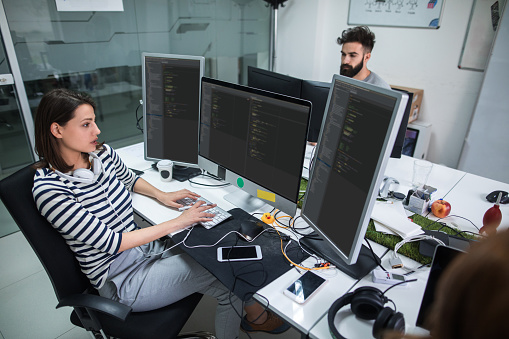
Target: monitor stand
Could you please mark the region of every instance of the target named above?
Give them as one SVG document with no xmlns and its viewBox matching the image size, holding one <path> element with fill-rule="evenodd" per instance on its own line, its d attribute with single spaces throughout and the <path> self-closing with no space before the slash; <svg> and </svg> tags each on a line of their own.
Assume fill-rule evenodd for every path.
<svg viewBox="0 0 509 339">
<path fill-rule="evenodd" d="M 236 189 L 235 191 L 224 196 L 224 199 L 228 201 L 236 206 L 249 213 L 252 213 L 258 210 L 265 205 L 265 202 L 259 199 L 240 189 Z"/>
<path fill-rule="evenodd" d="M 351 265 L 346 264 L 344 260 L 338 256 L 338 255 L 326 242 L 321 239 L 317 233 L 311 233 L 315 238 L 305 237 L 300 240 L 300 244 L 307 250 L 326 260 L 343 272 L 355 279 L 361 279 L 372 271 L 381 262 L 379 257 L 375 256 L 370 249 L 363 245 L 362 246 L 356 263 Z"/>
<path fill-rule="evenodd" d="M 178 165 L 174 165 L 173 167 L 173 171 L 172 178 L 177 180 L 178 181 L 182 182 L 186 181 L 191 178 L 195 177 L 202 173 L 201 169 L 199 168 L 184 166 Z"/>
</svg>

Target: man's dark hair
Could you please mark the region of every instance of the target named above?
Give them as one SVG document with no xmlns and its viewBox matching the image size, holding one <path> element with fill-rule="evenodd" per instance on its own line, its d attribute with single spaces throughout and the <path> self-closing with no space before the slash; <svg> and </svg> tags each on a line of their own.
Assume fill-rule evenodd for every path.
<svg viewBox="0 0 509 339">
<path fill-rule="evenodd" d="M 337 37 L 337 43 L 341 45 L 352 42 L 359 42 L 363 47 L 366 53 L 370 53 L 374 47 L 375 41 L 375 34 L 366 26 L 357 26 L 343 31 L 341 37 Z"/>
</svg>

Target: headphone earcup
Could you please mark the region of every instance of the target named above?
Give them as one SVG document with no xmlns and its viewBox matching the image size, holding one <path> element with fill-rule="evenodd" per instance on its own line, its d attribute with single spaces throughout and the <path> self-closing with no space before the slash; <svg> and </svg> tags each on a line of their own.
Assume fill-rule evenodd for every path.
<svg viewBox="0 0 509 339">
<path fill-rule="evenodd" d="M 95 175 L 99 175 L 102 171 L 102 163 L 98 157 L 96 155 L 93 159 L 93 166 L 92 164 L 93 174 Z"/>
<path fill-rule="evenodd" d="M 91 170 L 83 168 L 77 168 L 73 173 L 73 177 L 81 179 L 93 181 L 91 180 L 94 178 L 94 174 Z"/>
<path fill-rule="evenodd" d="M 384 307 L 380 312 L 376 318 L 375 322 L 373 326 L 373 337 L 377 339 L 381 339 L 383 334 L 385 330 L 389 330 L 404 333 L 405 329 L 405 323 L 403 314 L 395 311 L 389 307 Z"/>
<path fill-rule="evenodd" d="M 337 313 L 340 309 L 346 305 L 350 304 L 353 293 L 347 293 L 338 299 L 333 303 L 329 309 L 328 314 L 328 320 L 329 330 L 333 337 L 337 339 L 345 339 L 339 332 L 334 323 L 335 317 Z"/>
<path fill-rule="evenodd" d="M 357 289 L 354 293 L 351 303 L 351 309 L 354 314 L 358 317 L 365 320 L 374 320 L 384 307 L 387 300 L 383 295 L 381 291 L 373 287 L 367 286 Z"/>
</svg>

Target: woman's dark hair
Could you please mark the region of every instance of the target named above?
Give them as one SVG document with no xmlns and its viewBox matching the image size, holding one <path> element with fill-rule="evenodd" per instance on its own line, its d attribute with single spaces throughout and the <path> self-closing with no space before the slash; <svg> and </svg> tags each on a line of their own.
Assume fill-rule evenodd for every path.
<svg viewBox="0 0 509 339">
<path fill-rule="evenodd" d="M 375 41 L 375 34 L 366 26 L 357 26 L 343 31 L 341 37 L 337 37 L 337 43 L 341 45 L 352 42 L 359 42 L 363 46 L 365 53 L 370 53 L 374 47 Z"/>
<path fill-rule="evenodd" d="M 429 319 L 432 337 L 439 339 L 460 338 L 464 339 L 497 338 L 507 337 L 509 330 L 509 323 L 506 318 L 509 311 L 509 266 L 508 262 L 509 254 L 509 230 L 499 230 L 499 232 L 477 243 L 472 244 L 467 254 L 453 261 L 443 274 L 438 283 L 435 295 L 435 301 Z"/>
<path fill-rule="evenodd" d="M 34 166 L 37 168 L 49 167 L 49 164 L 55 168 L 63 172 L 67 172 L 71 170 L 74 164 L 67 164 L 61 156 L 57 140 L 51 132 L 51 125 L 55 122 L 61 126 L 65 126 L 75 115 L 75 111 L 80 105 L 87 104 L 91 105 L 95 111 L 96 106 L 92 98 L 86 94 L 72 91 L 67 89 L 54 89 L 44 95 L 39 104 L 35 118 L 35 150 L 41 160 Z M 96 147 L 102 149 L 102 143 Z"/>
</svg>

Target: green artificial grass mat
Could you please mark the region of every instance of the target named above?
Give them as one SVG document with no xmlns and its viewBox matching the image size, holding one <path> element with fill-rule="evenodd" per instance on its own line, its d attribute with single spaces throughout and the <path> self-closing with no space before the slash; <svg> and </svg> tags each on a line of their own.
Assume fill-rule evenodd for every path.
<svg viewBox="0 0 509 339">
<path fill-rule="evenodd" d="M 373 220 L 370 220 L 366 234 L 366 238 L 371 240 L 392 250 L 394 250 L 396 244 L 403 240 L 400 236 L 386 234 L 376 231 Z M 457 235 L 461 230 L 449 226 L 445 227 L 443 224 L 427 218 L 418 214 L 415 214 L 409 217 L 416 224 L 427 230 L 438 230 L 453 235 Z M 422 264 L 430 264 L 433 258 L 422 256 L 419 252 L 419 241 L 416 242 L 406 243 L 399 249 L 398 254 L 400 254 L 410 258 Z M 300 186 L 300 190 L 305 192 L 308 181 L 302 177 Z M 478 239 L 475 235 L 467 233 L 462 233 L 462 236 L 469 239 Z M 304 199 L 303 198 L 298 201 L 298 208 L 302 208 L 302 203 Z M 305 193 L 300 193 L 299 198 L 303 197 Z"/>
<path fill-rule="evenodd" d="M 367 238 L 392 250 L 394 250 L 396 244 L 403 240 L 400 236 L 386 234 L 376 231 L 373 220 L 370 220 L 366 234 L 366 238 Z M 451 235 L 457 235 L 461 230 L 449 226 L 445 227 L 443 224 L 427 218 L 418 214 L 415 214 L 409 217 L 412 221 L 426 230 L 439 230 Z M 400 254 L 410 258 L 422 264 L 430 264 L 433 258 L 422 256 L 419 252 L 419 241 L 413 242 L 407 243 L 400 247 L 398 254 Z M 477 239 L 473 234 L 462 233 L 462 236 L 468 239 Z"/>
</svg>

